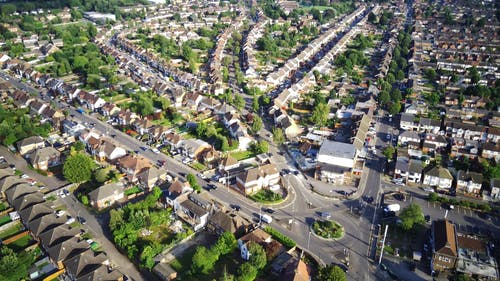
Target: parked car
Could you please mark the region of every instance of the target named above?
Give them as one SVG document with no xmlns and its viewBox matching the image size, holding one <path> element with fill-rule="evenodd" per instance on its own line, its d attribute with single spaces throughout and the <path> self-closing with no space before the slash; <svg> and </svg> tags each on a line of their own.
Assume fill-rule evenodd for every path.
<svg viewBox="0 0 500 281">
<path fill-rule="evenodd" d="M 75 222 L 75 218 L 74 218 L 70 216 L 69 215 L 68 219 L 65 224 L 71 224 Z"/>
<path fill-rule="evenodd" d="M 83 225 L 85 225 L 87 221 L 86 220 L 84 217 L 78 217 L 78 221 Z"/>
<path fill-rule="evenodd" d="M 153 148 L 151 149 L 153 153 L 158 154 L 160 154 L 160 150 L 157 149 L 157 148 Z"/>
<path fill-rule="evenodd" d="M 63 210 L 59 210 L 56 212 L 56 216 L 59 217 L 60 217 L 65 214 L 65 211 Z"/>
</svg>

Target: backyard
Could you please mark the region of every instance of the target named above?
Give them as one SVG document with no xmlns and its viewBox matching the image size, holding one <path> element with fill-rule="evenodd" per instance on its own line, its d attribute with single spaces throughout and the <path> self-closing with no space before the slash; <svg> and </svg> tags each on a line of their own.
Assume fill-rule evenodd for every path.
<svg viewBox="0 0 500 281">
<path fill-rule="evenodd" d="M 20 232 L 23 228 L 23 227 L 19 220 L 18 223 L 8 228 L 1 232 L 0 233 L 0 239 L 2 239 L 2 240 L 12 236 Z"/>
</svg>

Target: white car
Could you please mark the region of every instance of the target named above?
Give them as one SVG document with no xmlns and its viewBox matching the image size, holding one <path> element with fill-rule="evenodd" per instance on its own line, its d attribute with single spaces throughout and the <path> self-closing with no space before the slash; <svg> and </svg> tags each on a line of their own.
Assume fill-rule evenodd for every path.
<svg viewBox="0 0 500 281">
<path fill-rule="evenodd" d="M 64 210 L 60 210 L 56 212 L 56 216 L 60 217 L 64 215 L 65 213 L 65 211 Z"/>
<path fill-rule="evenodd" d="M 160 150 L 157 149 L 157 148 L 153 148 L 151 149 L 153 153 L 154 152 L 156 154 L 160 154 Z"/>
<path fill-rule="evenodd" d="M 20 177 L 24 179 L 30 178 L 29 177 L 29 176 L 25 174 L 24 174 Z"/>
<path fill-rule="evenodd" d="M 199 173 L 198 176 L 202 179 L 206 179 L 207 177 L 203 174 Z"/>
</svg>

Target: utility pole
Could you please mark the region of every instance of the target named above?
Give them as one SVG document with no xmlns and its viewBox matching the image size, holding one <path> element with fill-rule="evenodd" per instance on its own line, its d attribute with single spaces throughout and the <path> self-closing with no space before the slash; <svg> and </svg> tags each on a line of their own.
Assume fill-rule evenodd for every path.
<svg viewBox="0 0 500 281">
<path fill-rule="evenodd" d="M 388 229 L 388 225 L 386 225 L 384 233 L 384 238 L 383 236 L 382 244 L 381 253 L 380 253 L 378 265 L 380 265 L 381 264 L 384 250 L 385 242 L 386 237 Z"/>
</svg>

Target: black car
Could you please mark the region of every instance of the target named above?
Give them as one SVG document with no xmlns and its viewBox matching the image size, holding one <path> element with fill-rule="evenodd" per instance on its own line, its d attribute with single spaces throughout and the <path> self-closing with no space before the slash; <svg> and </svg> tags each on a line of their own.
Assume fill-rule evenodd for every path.
<svg viewBox="0 0 500 281">
<path fill-rule="evenodd" d="M 145 151 L 149 148 L 142 146 L 141 146 L 140 149 L 144 151 Z"/>
<path fill-rule="evenodd" d="M 86 220 L 86 219 L 82 217 L 78 217 L 78 221 L 83 225 L 85 225 L 87 221 Z"/>
<path fill-rule="evenodd" d="M 269 213 L 270 214 L 272 214 L 276 211 L 270 208 L 263 208 L 263 211 Z"/>
<path fill-rule="evenodd" d="M 365 200 L 368 204 L 371 204 L 374 200 L 372 196 L 367 196 L 366 195 Z"/>
<path fill-rule="evenodd" d="M 383 216 L 384 218 L 388 218 L 393 217 L 397 214 L 393 211 L 384 211 Z"/>
<path fill-rule="evenodd" d="M 430 223 L 431 220 L 430 215 L 425 215 L 425 217 L 424 218 L 427 223 Z"/>
<path fill-rule="evenodd" d="M 242 207 L 236 204 L 230 204 L 230 207 L 236 211 L 239 211 L 241 208 Z"/>
</svg>

